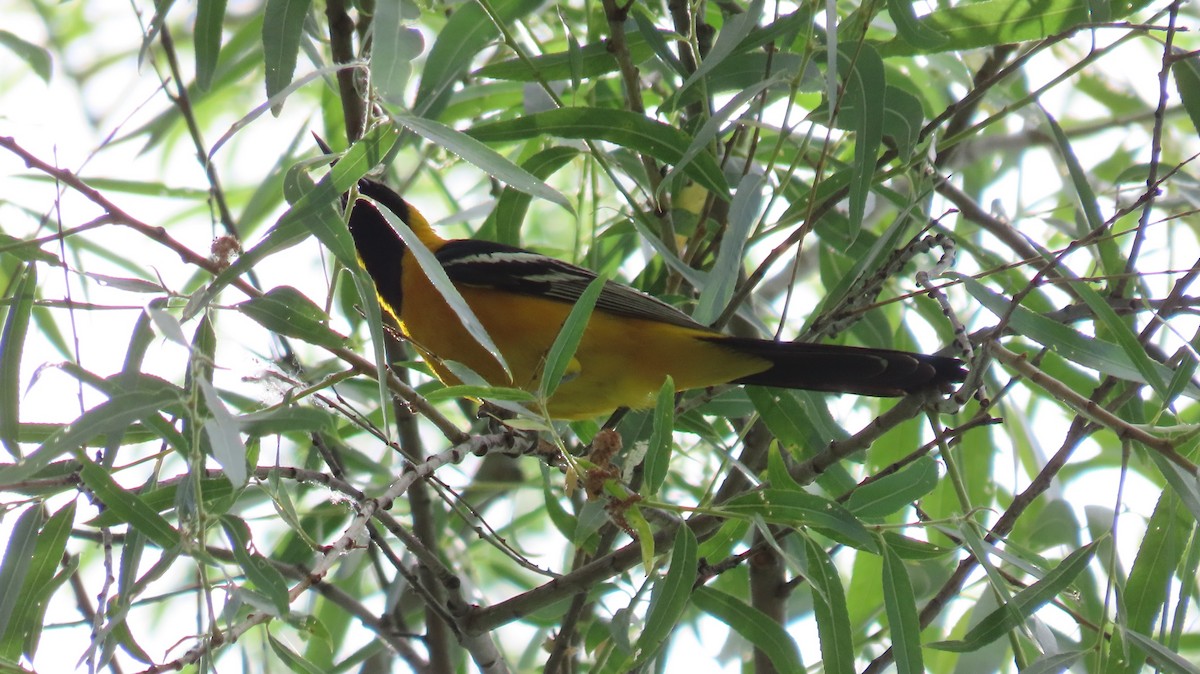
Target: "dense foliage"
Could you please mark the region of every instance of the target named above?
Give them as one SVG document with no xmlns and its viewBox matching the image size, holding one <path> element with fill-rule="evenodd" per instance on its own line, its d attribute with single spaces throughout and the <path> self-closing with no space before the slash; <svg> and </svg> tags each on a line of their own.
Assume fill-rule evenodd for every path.
<svg viewBox="0 0 1200 674">
<path fill-rule="evenodd" d="M 5 671 L 486 671 L 698 671 L 765 672 L 1200 671 L 1198 620 L 1197 323 L 1197 126 L 1200 110 L 1195 8 L 1177 3 L 998 0 L 953 3 L 621 2 L 482 0 L 455 4 L 328 0 L 95 3 L 29 0 L 0 6 L 0 445 L 0 666 Z M 754 388 L 695 391 L 605 422 L 554 423 L 534 413 L 503 425 L 477 417 L 475 398 L 504 399 L 506 391 L 442 387 L 382 323 L 370 281 L 357 265 L 338 195 L 368 173 L 397 188 L 448 235 L 519 244 L 623 280 L 731 333 L 959 354 L 973 374 L 954 396 L 889 400 Z M 328 139 L 340 158 L 333 170 L 310 134 Z"/>
</svg>

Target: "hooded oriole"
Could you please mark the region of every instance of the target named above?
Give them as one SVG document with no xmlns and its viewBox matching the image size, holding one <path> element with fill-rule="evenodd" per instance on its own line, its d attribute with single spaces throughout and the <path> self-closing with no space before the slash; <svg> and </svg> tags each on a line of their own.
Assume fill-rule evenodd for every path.
<svg viewBox="0 0 1200 674">
<path fill-rule="evenodd" d="M 597 275 L 592 271 L 516 247 L 479 240 L 445 240 L 438 236 L 421 214 L 388 187 L 366 178 L 359 182 L 359 193 L 375 201 L 359 200 L 352 207 L 349 224 L 359 259 L 374 281 L 381 304 L 440 379 L 448 384 L 459 383 L 444 361 L 462 363 L 492 384 L 537 392 L 545 358 L 575 302 Z M 567 374 L 547 404 L 550 417 L 561 419 L 593 418 L 622 406 L 641 408 L 650 406 L 669 374 L 678 390 L 736 383 L 880 396 L 899 396 L 923 390 L 945 390 L 966 375 L 961 360 L 889 350 L 730 337 L 700 324 L 672 306 L 632 288 L 606 281 Z M 375 204 L 388 209 L 409 226 L 436 258 L 509 365 L 511 379 L 489 353 L 472 337 Z"/>
</svg>

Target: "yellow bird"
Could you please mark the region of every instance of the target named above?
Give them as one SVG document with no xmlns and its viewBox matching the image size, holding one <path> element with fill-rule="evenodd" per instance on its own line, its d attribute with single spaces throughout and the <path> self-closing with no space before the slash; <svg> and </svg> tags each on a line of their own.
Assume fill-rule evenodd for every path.
<svg viewBox="0 0 1200 674">
<path fill-rule="evenodd" d="M 438 236 L 421 214 L 387 186 L 365 178 L 359 182 L 360 199 L 353 205 L 348 223 L 360 261 L 374 281 L 381 305 L 439 378 L 448 385 L 460 383 L 444 362 L 453 361 L 467 366 L 490 384 L 538 392 L 546 356 L 572 307 L 596 276 L 592 271 L 524 249 L 480 240 L 446 240 Z M 877 396 L 900 396 L 925 390 L 946 391 L 967 374 L 960 359 L 891 350 L 732 337 L 702 325 L 674 307 L 630 287 L 609 281 L 604 284 L 567 374 L 548 402 L 547 414 L 556 419 L 590 419 L 622 407 L 651 407 L 668 374 L 678 391 L 731 383 Z M 469 332 L 378 208 L 386 208 L 411 228 L 436 259 L 509 365 L 511 378 Z"/>
</svg>

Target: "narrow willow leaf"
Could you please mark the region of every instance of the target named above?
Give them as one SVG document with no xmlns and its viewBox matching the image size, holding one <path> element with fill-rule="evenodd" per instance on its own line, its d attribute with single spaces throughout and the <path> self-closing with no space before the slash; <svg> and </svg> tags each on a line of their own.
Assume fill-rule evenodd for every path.
<svg viewBox="0 0 1200 674">
<path fill-rule="evenodd" d="M 173 508 L 177 501 L 180 483 L 148 488 L 139 494 L 139 499 L 148 507 L 158 513 L 163 513 Z M 206 505 L 229 497 L 236 492 L 231 483 L 223 477 L 217 478 L 205 478 L 200 480 L 198 488 Z M 110 509 L 106 509 L 86 523 L 89 527 L 111 527 L 129 523 L 116 512 Z M 186 487 L 193 488 L 193 484 Z"/>
<path fill-rule="evenodd" d="M 1172 672 L 1176 674 L 1200 674 L 1200 667 L 1196 663 L 1187 661 L 1175 651 L 1143 633 L 1131 630 L 1122 630 L 1122 634 L 1131 642 L 1154 656 L 1154 661 L 1157 671 Z"/>
<path fill-rule="evenodd" d="M 481 323 L 457 289 L 449 279 L 440 263 L 406 223 L 388 209 L 384 208 L 379 210 L 400 236 L 419 265 L 434 287 L 442 296 L 471 335 L 493 358 L 511 379 L 511 371 L 499 349 L 494 343 Z"/>
<path fill-rule="evenodd" d="M 18 268 L 13 276 L 13 292 L 8 299 L 10 303 L 0 335 L 0 442 L 14 459 L 21 459 L 21 454 L 18 439 L 21 389 L 20 382 L 20 367 L 37 285 L 36 267 L 31 263 Z"/>
<path fill-rule="evenodd" d="M 373 23 L 374 35 L 370 64 L 372 83 L 387 101 L 395 105 L 402 104 L 412 68 L 411 62 L 421 54 L 424 48 L 424 41 L 420 32 L 405 23 L 419 17 L 419 11 L 409 0 L 390 0 L 377 4 Z"/>
<path fill-rule="evenodd" d="M 291 83 L 303 34 L 304 23 L 312 0 L 267 0 L 265 9 L 262 35 L 266 90 L 268 98 L 275 96 Z M 272 108 L 272 112 L 278 116 L 283 103 L 277 103 Z"/>
<path fill-rule="evenodd" d="M 473 77 L 526 82 L 568 80 L 577 76 L 584 81 L 619 70 L 619 63 L 611 52 L 608 41 L 600 41 L 578 47 L 577 55 L 573 55 L 571 50 L 532 56 L 526 59 L 514 58 L 487 64 L 472 73 Z M 626 43 L 633 63 L 637 65 L 652 56 L 654 52 L 640 32 L 626 33 Z"/>
<path fill-rule="evenodd" d="M 767 475 L 770 486 L 787 490 L 802 490 L 803 486 L 794 480 L 788 471 L 788 467 L 785 461 L 782 447 L 777 439 L 772 441 L 768 451 L 768 464 Z"/>
<path fill-rule="evenodd" d="M 1194 128 L 1200 132 L 1200 58 L 1194 55 L 1176 60 L 1172 63 L 1171 72 L 1181 99 L 1183 106 L 1192 122 Z"/>
<path fill-rule="evenodd" d="M 796 527 L 803 526 L 813 526 L 839 541 L 867 551 L 877 552 L 877 541 L 859 520 L 842 506 L 825 498 L 801 491 L 793 491 L 777 488 L 768 488 L 736 497 L 722 506 L 723 510 L 732 515 L 761 517 L 766 522 Z"/>
<path fill-rule="evenodd" d="M 10 662 L 16 662 L 22 654 L 32 655 L 36 650 L 36 645 L 44 625 L 42 618 L 46 604 L 57 584 L 51 582 L 62 562 L 74 517 L 76 506 L 73 500 L 45 521 L 32 544 L 32 551 L 27 545 L 24 550 L 31 552 L 21 585 L 14 587 L 6 587 L 5 594 L 17 594 L 16 601 L 0 639 L 0 658 Z"/>
<path fill-rule="evenodd" d="M 0 593 L 0 635 L 6 634 L 12 617 L 17 609 L 20 593 L 17 589 L 23 586 L 35 553 L 39 533 L 46 519 L 46 512 L 41 504 L 27 506 L 21 513 L 12 528 L 6 546 L 3 560 L 0 564 L 0 586 L 10 590 Z"/>
<path fill-rule="evenodd" d="M 719 619 L 769 657 L 777 672 L 801 672 L 805 670 L 797 643 L 782 626 L 761 611 L 738 598 L 710 587 L 702 586 L 696 590 L 693 599 L 695 607 Z"/>
<path fill-rule="evenodd" d="M 252 437 L 258 437 L 288 433 L 298 433 L 305 434 L 316 431 L 330 431 L 336 427 L 338 417 L 332 413 L 323 409 L 297 405 L 289 405 L 284 407 L 241 415 L 237 420 L 241 432 Z"/>
<path fill-rule="evenodd" d="M 276 616 L 283 616 L 287 614 L 289 603 L 288 586 L 283 576 L 271 564 L 267 559 L 254 550 L 249 528 L 242 519 L 229 515 L 221 515 L 220 521 L 228 539 L 234 556 L 246 577 L 254 586 L 270 600 L 276 611 Z"/>
<path fill-rule="evenodd" d="M 268 633 L 268 642 L 273 653 L 293 672 L 297 674 L 324 674 L 329 671 L 304 657 L 287 646 L 284 642 Z"/>
<path fill-rule="evenodd" d="M 509 245 L 520 246 L 521 240 L 520 234 L 532 197 L 528 194 L 507 185 L 501 193 L 492 212 L 477 233 L 477 237 Z M 543 181 L 563 167 L 580 154 L 576 148 L 559 146 L 546 149 L 532 156 L 521 164 L 521 168 Z"/>
<path fill-rule="evenodd" d="M 115 510 L 118 517 L 143 534 L 157 545 L 165 550 L 171 550 L 180 544 L 180 535 L 159 513 L 142 501 L 141 497 L 126 490 L 115 482 L 107 471 L 92 461 L 81 452 L 76 451 L 75 455 L 80 464 L 80 476 L 95 495 L 106 507 Z"/>
<path fill-rule="evenodd" d="M 569 201 L 559 192 L 479 141 L 473 131 L 468 135 L 440 123 L 397 111 L 394 115 L 396 121 L 434 144 L 451 152 L 500 181 L 530 195 L 541 198 L 561 206 L 574 216 L 574 211 Z"/>
<path fill-rule="evenodd" d="M 485 142 L 509 142 L 537 138 L 547 135 L 575 139 L 604 140 L 652 157 L 669 164 L 678 164 L 691 144 L 691 137 L 681 130 L 632 111 L 583 107 L 569 107 L 542 112 L 513 119 L 481 124 L 472 127 L 468 132 L 473 138 Z M 729 189 L 722 171 L 711 153 L 705 152 L 697 155 L 684 172 L 719 198 L 727 201 Z"/>
<path fill-rule="evenodd" d="M 888 13 L 895 24 L 899 37 L 909 44 L 924 51 L 936 51 L 949 39 L 930 23 L 922 23 L 917 19 L 913 4 L 910 0 L 887 0 Z"/>
<path fill-rule="evenodd" d="M 675 416 L 675 387 L 672 378 L 668 375 L 659 391 L 653 416 L 653 428 L 648 444 L 648 448 L 643 462 L 645 485 L 645 493 L 650 496 L 656 495 L 664 483 L 669 470 L 669 465 L 673 447 L 673 435 Z"/>
<path fill-rule="evenodd" d="M 765 0 L 751 0 L 744 12 L 727 17 L 715 41 L 701 63 L 692 74 L 680 87 L 677 95 L 687 90 L 698 81 L 707 76 L 711 71 L 719 66 L 738 49 L 745 39 L 756 27 L 763 14 Z"/>
<path fill-rule="evenodd" d="M 883 596 L 891 639 L 893 655 L 899 674 L 922 674 L 925 670 L 921 648 L 921 630 L 914 592 L 904 562 L 897 553 L 885 544 L 883 548 L 883 576 L 882 580 Z"/>
<path fill-rule="evenodd" d="M 1014 595 L 1007 605 L 999 607 L 980 620 L 961 640 L 934 642 L 930 647 L 953 652 L 973 652 L 1000 638 L 1006 633 L 1017 627 L 1017 619 L 1026 619 L 1059 594 L 1067 589 L 1086 568 L 1100 543 L 1094 542 L 1074 551 L 1041 579 Z"/>
<path fill-rule="evenodd" d="M 1011 314 L 1009 325 L 1016 333 L 1050 348 L 1063 357 L 1080 365 L 1115 377 L 1148 384 L 1140 369 L 1129 359 L 1129 351 L 1113 343 L 1081 334 L 1063 323 L 1041 316 L 1019 305 Z M 970 278 L 956 273 L 949 273 L 954 278 L 962 282 L 969 293 L 995 315 L 1004 317 L 1008 312 L 1012 301 Z M 1152 362 L 1150 366 L 1162 380 L 1169 380 L 1173 374 L 1171 370 L 1162 364 Z M 1200 389 L 1190 383 L 1182 392 L 1192 399 L 1200 399 Z"/>
<path fill-rule="evenodd" d="M 540 385 L 540 392 L 543 400 L 549 400 L 563 380 L 570 368 L 597 301 L 607 281 L 604 277 L 598 276 L 590 282 L 572 308 L 562 325 L 555 340 L 547 354 Z"/>
<path fill-rule="evenodd" d="M 854 670 L 854 648 L 848 608 L 843 586 L 836 568 L 827 552 L 809 537 L 805 537 L 807 557 L 807 579 L 812 587 L 813 608 L 818 630 L 823 672 L 835 674 L 851 674 Z"/>
<path fill-rule="evenodd" d="M 52 58 L 50 52 L 44 48 L 27 41 L 6 30 L 0 30 L 0 44 L 22 59 L 39 78 L 48 83 L 52 73 Z"/>
<path fill-rule="evenodd" d="M 731 298 L 744 263 L 742 252 L 762 208 L 765 176 L 755 173 L 750 173 L 742 177 L 730 206 L 728 218 L 729 225 L 722 234 L 716 259 L 703 287 L 692 318 L 704 325 L 712 323 L 723 311 Z"/>
<path fill-rule="evenodd" d="M 238 422 L 232 413 L 230 413 L 210 382 L 202 379 L 199 383 L 211 418 L 205 420 L 204 429 L 209 441 L 214 457 L 234 487 L 243 487 L 248 480 L 247 457 L 247 449 L 241 438 Z"/>
<path fill-rule="evenodd" d="M 1123 591 L 1119 596 L 1125 609 L 1121 635 L 1131 632 L 1145 634 L 1152 633 L 1174 582 L 1175 571 L 1183 557 L 1189 537 L 1195 529 L 1195 521 L 1190 518 L 1179 496 L 1171 489 L 1164 489 L 1146 526 L 1146 532 L 1141 541 Z M 1112 640 L 1109 646 L 1109 657 L 1127 661 L 1125 671 L 1138 671 L 1146 656 L 1144 649 L 1128 644 L 1123 636 Z"/>
<path fill-rule="evenodd" d="M 660 651 L 689 605 L 697 571 L 697 539 L 687 526 L 678 526 L 672 550 L 671 562 L 665 577 L 657 583 L 648 610 L 645 626 L 637 641 L 634 653 L 633 667 L 624 671 L 631 671 L 644 664 Z"/>
<path fill-rule="evenodd" d="M 59 457 L 73 449 L 85 446 L 100 436 L 116 432 L 124 432 L 132 423 L 153 417 L 160 410 L 182 415 L 183 391 L 167 382 L 143 375 L 137 381 L 137 386 L 113 392 L 109 401 L 93 407 L 71 423 L 61 427 L 43 443 L 40 448 L 22 460 L 0 469 L 0 483 L 18 482 L 35 475 Z"/>
<path fill-rule="evenodd" d="M 886 83 L 883 62 L 878 53 L 867 45 L 843 46 L 838 56 L 838 67 L 844 82 L 843 94 L 837 126 L 846 125 L 854 131 L 854 156 L 849 194 L 849 209 L 846 234 L 851 243 L 862 226 L 868 196 L 874 181 L 876 162 L 883 138 Z"/>
<path fill-rule="evenodd" d="M 281 286 L 272 289 L 260 297 L 250 299 L 235 306 L 242 313 L 269 330 L 283 335 L 328 348 L 337 348 L 345 345 L 347 339 L 328 327 L 328 317 L 322 309 L 293 287 Z"/>
<path fill-rule="evenodd" d="M 422 68 L 422 75 L 412 109 L 417 116 L 432 119 L 440 118 L 456 85 L 475 59 L 476 55 L 500 35 L 494 21 L 478 3 L 468 3 L 457 8 L 439 31 Z M 498 19 L 505 22 L 513 21 L 534 11 L 543 5 L 542 0 L 493 0 L 490 4 Z"/>
<path fill-rule="evenodd" d="M 987 0 L 979 2 L 940 8 L 916 21 L 947 38 L 937 47 L 942 51 L 970 50 L 1042 39 L 1094 21 L 1089 11 L 1088 3 L 1077 0 Z M 931 47 L 919 47 L 898 36 L 889 42 L 879 45 L 882 55 L 889 57 L 913 55 L 930 51 Z M 1123 18 L 1147 6 L 1150 0 L 1105 0 L 1110 8 L 1112 20 Z"/>
<path fill-rule="evenodd" d="M 670 183 L 676 174 L 686 170 L 692 159 L 704 152 L 723 134 L 732 131 L 732 126 L 728 123 L 731 117 L 749 103 L 760 96 L 764 90 L 787 83 L 794 77 L 794 72 L 785 70 L 777 73 L 772 77 L 755 83 L 739 91 L 726 103 L 708 118 L 692 139 L 688 148 L 677 162 L 664 176 L 663 183 Z"/>
<path fill-rule="evenodd" d="M 263 259 L 288 249 L 302 242 L 311 234 L 316 236 L 345 267 L 353 269 L 359 266 L 350 234 L 333 207 L 344 193 L 387 155 L 399 136 L 397 130 L 389 125 L 375 126 L 347 151 L 322 180 L 313 186 L 310 180 L 291 206 L 258 243 L 242 254 L 189 303 L 184 313 L 185 320 L 195 315 L 212 301 L 220 291 Z M 294 181 L 302 182 L 298 168 L 291 176 Z"/>
<path fill-rule="evenodd" d="M 575 541 L 577 544 L 582 542 L 575 539 L 578 524 L 577 518 L 565 509 L 559 501 L 557 494 L 551 488 L 555 481 L 549 477 L 549 469 L 544 463 L 539 466 L 543 479 L 541 480 L 544 503 L 551 522 L 565 540 Z"/>
<path fill-rule="evenodd" d="M 425 394 L 426 401 L 435 402 L 454 399 L 471 398 L 525 403 L 537 401 L 537 396 L 525 390 L 515 388 L 472 385 L 454 385 L 440 388 Z"/>
<path fill-rule="evenodd" d="M 1045 655 L 1037 659 L 1021 670 L 1022 674 L 1060 674 L 1071 671 L 1071 667 L 1083 657 L 1088 652 L 1075 650 Z"/>
<path fill-rule="evenodd" d="M 856 516 L 866 518 L 876 518 L 885 517 L 894 513 L 933 491 L 938 484 L 938 470 L 936 461 L 928 456 L 924 456 L 898 472 L 886 476 L 856 489 L 851 495 L 845 505 Z"/>
<path fill-rule="evenodd" d="M 220 53 L 222 33 L 222 27 L 225 17 L 227 0 L 198 0 L 196 7 L 196 14 L 194 34 L 196 62 L 196 86 L 202 91 L 207 91 L 211 85 Z"/>
</svg>

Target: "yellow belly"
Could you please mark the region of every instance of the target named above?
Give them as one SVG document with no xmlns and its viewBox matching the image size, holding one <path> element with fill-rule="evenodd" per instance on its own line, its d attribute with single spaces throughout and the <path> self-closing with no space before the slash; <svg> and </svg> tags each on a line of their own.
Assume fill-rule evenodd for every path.
<svg viewBox="0 0 1200 674">
<path fill-rule="evenodd" d="M 561 419 L 582 419 L 603 415 L 619 407 L 644 408 L 652 405 L 668 373 L 678 391 L 720 384 L 767 369 L 768 361 L 738 353 L 705 339 L 719 333 L 618 316 L 595 310 L 574 357 L 579 369 L 562 382 L 547 405 L 550 417 Z M 515 303 L 509 294 L 486 288 L 461 287 L 460 292 L 505 359 L 513 375 L 511 381 L 492 357 L 471 337 L 453 311 L 431 287 L 428 292 L 409 291 L 404 298 L 399 322 L 407 337 L 417 346 L 439 377 L 448 384 L 459 383 L 438 360 L 461 362 L 493 385 L 512 386 L 536 393 L 539 386 L 544 360 L 572 306 L 567 303 L 524 296 Z M 413 282 L 428 284 L 424 277 Z"/>
</svg>

